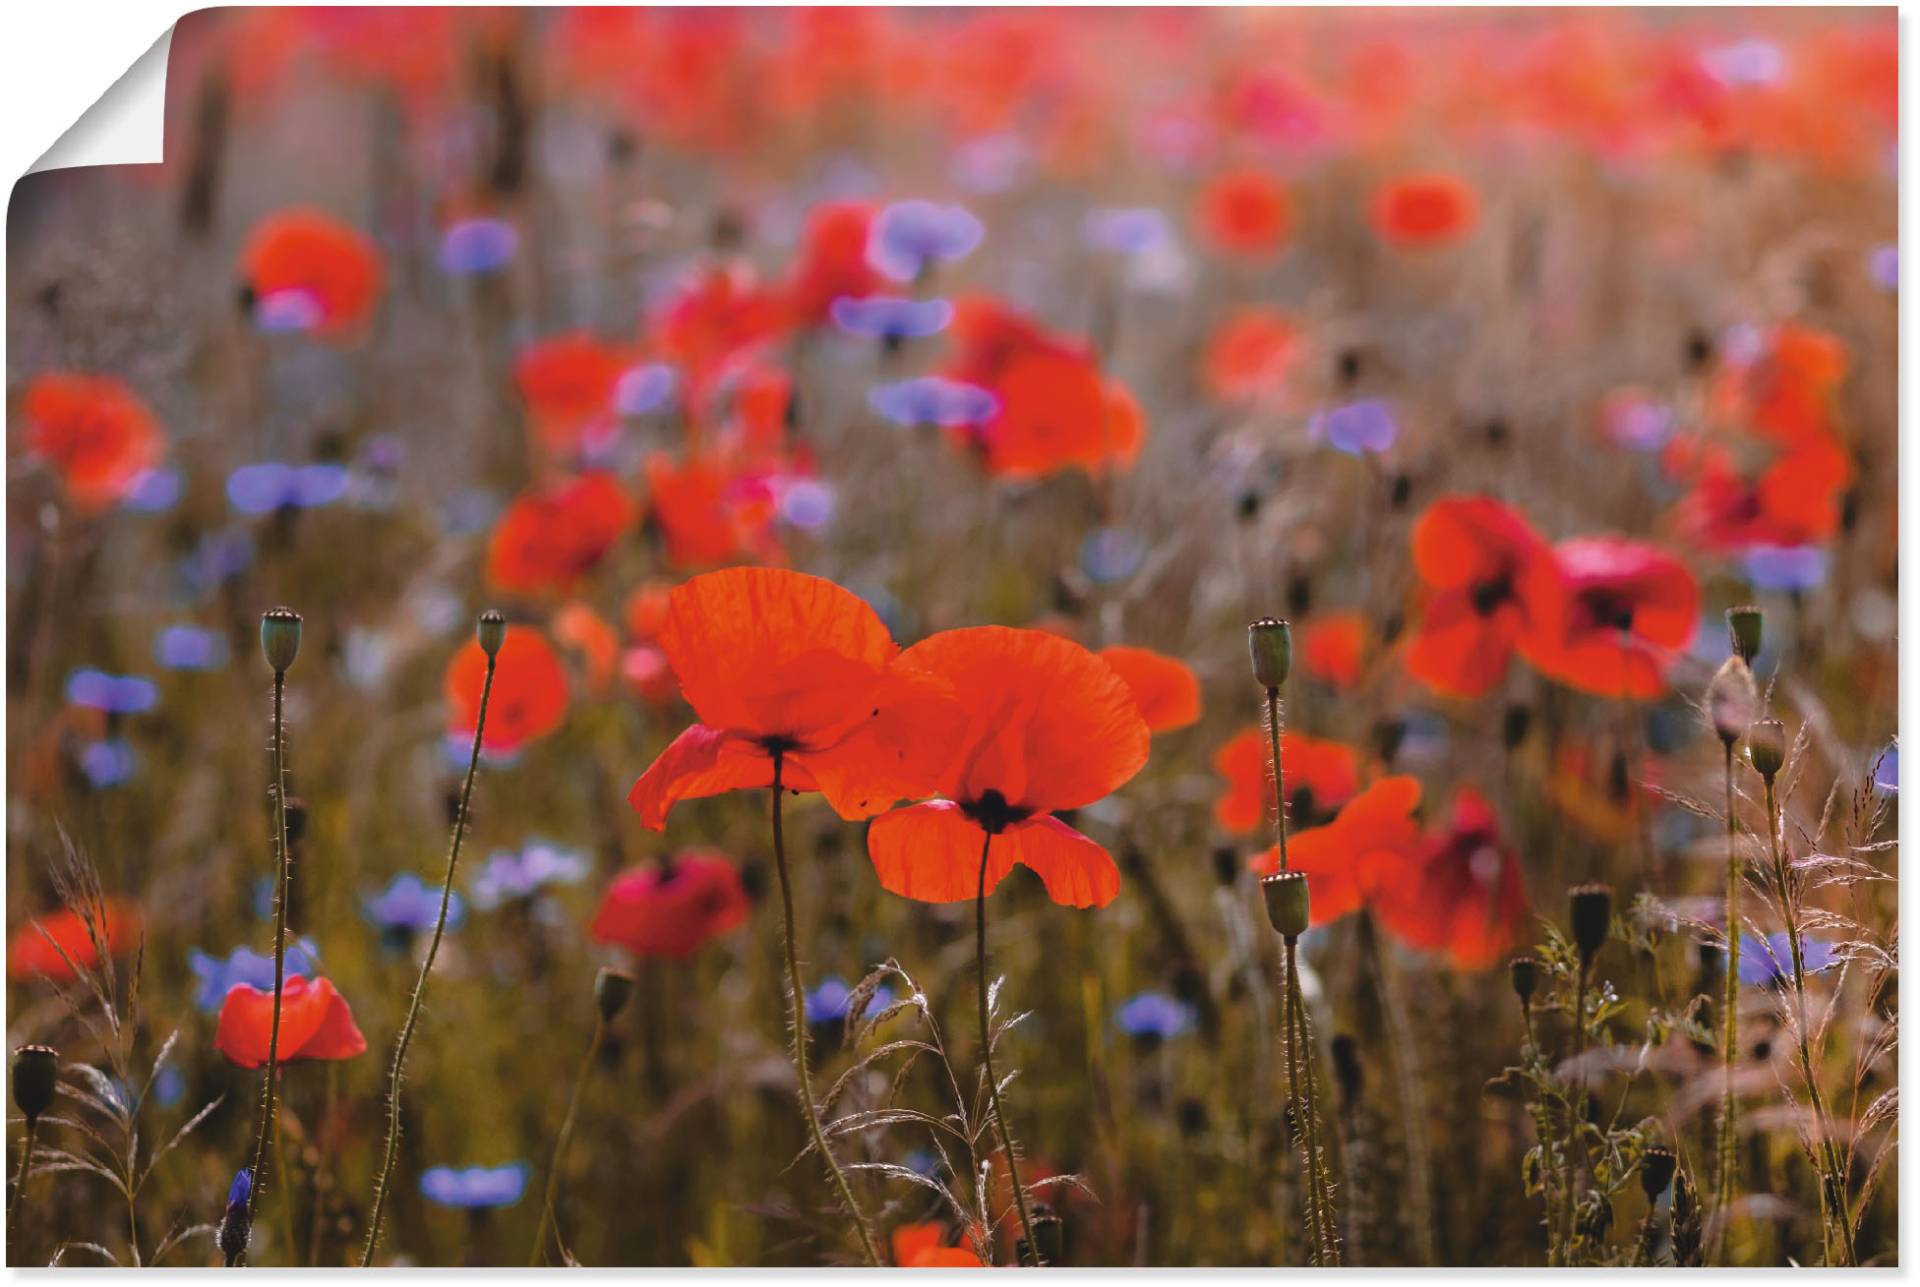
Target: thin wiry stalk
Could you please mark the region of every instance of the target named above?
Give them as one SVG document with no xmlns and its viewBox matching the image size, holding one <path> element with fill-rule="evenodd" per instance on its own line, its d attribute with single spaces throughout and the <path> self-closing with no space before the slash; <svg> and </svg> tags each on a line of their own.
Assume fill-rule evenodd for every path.
<svg viewBox="0 0 1920 1287">
<path fill-rule="evenodd" d="M 8 1205 L 7 1229 L 10 1239 L 22 1229 L 18 1219 L 25 1187 L 28 1179 L 40 1120 L 37 1116 L 28 1122 L 23 1148 L 23 1154 L 13 1193 Z"/>
<path fill-rule="evenodd" d="M 1283 779 L 1281 716 L 1278 687 L 1269 687 L 1266 691 L 1266 720 L 1272 758 L 1275 799 L 1275 812 L 1280 871 L 1288 871 L 1286 810 Z"/>
<path fill-rule="evenodd" d="M 1007 1160 L 1009 1178 L 1025 1241 L 1026 1259 L 1035 1266 L 1042 1263 L 1024 1190 L 1019 1177 L 1014 1145 L 1001 1102 L 997 1077 L 992 1061 L 987 970 L 985 897 L 987 867 L 992 838 L 989 831 L 983 844 L 976 899 L 976 955 L 981 1054 L 993 1114 Z"/>
<path fill-rule="evenodd" d="M 1296 1021 L 1301 1039 L 1303 1072 L 1306 1092 L 1306 1132 L 1308 1147 L 1313 1163 L 1311 1178 L 1316 1187 L 1321 1214 L 1323 1244 L 1321 1258 L 1322 1266 L 1338 1267 L 1340 1263 L 1339 1243 L 1329 1167 L 1319 1139 L 1317 1056 L 1313 1041 L 1311 1025 L 1296 969 L 1290 969 Z"/>
<path fill-rule="evenodd" d="M 1793 987 L 1797 1021 L 1797 1053 L 1814 1113 L 1818 1144 L 1817 1169 L 1825 1173 L 1820 1177 L 1823 1232 L 1827 1256 L 1831 1262 L 1836 1238 L 1843 1264 L 1852 1265 L 1857 1259 L 1850 1216 L 1846 1209 L 1845 1171 L 1841 1168 L 1825 1100 L 1812 1059 L 1806 1002 L 1804 961 L 1795 888 L 1779 839 L 1780 815 L 1772 777 L 1764 782 L 1770 849 L 1791 955 Z"/>
<path fill-rule="evenodd" d="M 444 933 L 461 842 L 466 831 L 488 705 L 497 662 L 497 651 L 489 651 L 470 755 L 452 835 L 435 929 L 412 994 L 408 1012 L 396 1045 L 388 1087 L 389 1122 L 382 1169 L 377 1182 L 367 1241 L 360 1266 L 369 1267 L 377 1245 L 390 1189 L 400 1127 L 400 1093 L 406 1055 L 418 1018 L 427 984 Z"/>
<path fill-rule="evenodd" d="M 1565 1179 L 1562 1212 L 1561 1260 L 1563 1265 L 1572 1265 L 1575 1217 L 1578 1204 L 1576 1186 L 1579 1170 L 1576 1164 L 1574 1144 L 1578 1143 L 1582 1156 L 1585 1151 L 1584 1140 L 1580 1139 L 1581 1119 L 1585 1112 L 1585 1079 L 1580 1062 L 1584 1053 L 1586 1036 L 1585 1004 L 1590 964 L 1583 954 L 1578 968 L 1574 1007 L 1571 1060 L 1574 1068 L 1574 1083 L 1567 1101 L 1567 1123 L 1568 1139 L 1564 1154 Z"/>
<path fill-rule="evenodd" d="M 605 1036 L 606 1022 L 603 1016 L 596 1014 L 596 1020 L 589 1046 L 572 1091 L 549 1166 L 541 1213 L 528 1263 L 530 1267 L 540 1267 L 549 1232 L 554 1222 L 554 1205 L 557 1193 L 559 1177 L 574 1128 L 580 1102 L 584 1094 L 589 1077 Z"/>
<path fill-rule="evenodd" d="M 828 1144 L 811 1090 L 804 1008 L 804 992 L 797 958 L 794 903 L 785 847 L 782 814 L 782 754 L 774 752 L 770 795 L 773 844 L 782 897 L 784 942 L 789 994 L 789 1021 L 792 1034 L 792 1049 L 804 1114 L 814 1147 L 818 1149 L 837 1189 L 839 1197 L 855 1225 L 867 1263 L 876 1268 L 882 1263 L 865 1217 L 838 1162 Z"/>
<path fill-rule="evenodd" d="M 1438 1264 L 1432 1216 L 1432 1174 L 1427 1130 L 1428 1114 L 1417 1061 L 1413 1058 L 1410 1019 L 1380 948 L 1371 913 L 1363 910 L 1359 931 L 1375 981 L 1386 1022 L 1388 1054 L 1393 1068 L 1408 1153 L 1408 1183 L 1411 1194 L 1410 1217 L 1421 1261 L 1429 1266 Z"/>
<path fill-rule="evenodd" d="M 263 1186 L 270 1124 L 275 1120 L 278 1064 L 278 1040 L 281 1024 L 284 982 L 286 913 L 290 884 L 290 863 L 286 830 L 283 716 L 284 670 L 276 670 L 274 677 L 272 719 L 275 818 L 274 831 L 277 871 L 275 890 L 275 975 L 269 1049 L 262 1110 L 257 1139 L 248 1202 L 248 1219 L 250 1228 Z"/>
<path fill-rule="evenodd" d="M 1288 939 L 1285 944 L 1284 1020 L 1290 1101 L 1295 1138 L 1299 1142 L 1303 1161 L 1302 1184 L 1306 1191 L 1314 1261 L 1327 1266 L 1327 1218 L 1322 1206 L 1317 1157 L 1309 1125 L 1312 1115 L 1308 1093 L 1303 1093 L 1302 1067 L 1304 1041 L 1301 1034 L 1301 991 L 1298 985 L 1296 940 Z M 1306 1057 L 1307 1075 L 1311 1076 L 1310 1057 Z"/>
<path fill-rule="evenodd" d="M 1740 944 L 1739 897 L 1741 874 L 1737 848 L 1737 822 L 1734 804 L 1733 771 L 1733 741 L 1724 742 L 1725 812 L 1727 838 L 1725 916 L 1727 947 L 1723 1009 L 1723 1057 L 1725 1081 L 1722 1112 L 1716 1204 L 1719 1215 L 1714 1261 L 1723 1261 L 1728 1243 L 1737 1164 L 1735 1071 L 1737 1059 L 1738 1025 L 1737 1018 Z"/>
</svg>

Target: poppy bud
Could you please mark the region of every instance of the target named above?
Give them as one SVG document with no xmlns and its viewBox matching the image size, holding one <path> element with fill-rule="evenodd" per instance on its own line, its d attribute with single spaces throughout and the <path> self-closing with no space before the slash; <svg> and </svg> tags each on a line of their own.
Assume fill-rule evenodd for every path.
<svg viewBox="0 0 1920 1287">
<path fill-rule="evenodd" d="M 1583 967 L 1589 963 L 1606 939 L 1611 921 L 1613 892 L 1610 886 L 1602 883 L 1590 883 L 1573 887 L 1570 891 L 1570 915 L 1574 941 L 1580 953 Z"/>
<path fill-rule="evenodd" d="M 476 635 L 480 646 L 487 657 L 491 659 L 496 657 L 503 643 L 506 630 L 506 622 L 503 614 L 496 609 L 489 609 L 481 614 L 477 624 Z"/>
<path fill-rule="evenodd" d="M 1763 633 L 1763 615 L 1759 607 L 1751 604 L 1727 609 L 1726 616 L 1729 631 L 1730 645 L 1735 653 L 1750 666 L 1761 649 Z"/>
<path fill-rule="evenodd" d="M 1220 845 L 1212 850 L 1213 867 L 1217 882 L 1224 886 L 1231 886 L 1237 883 L 1242 864 L 1237 850 L 1230 845 Z"/>
<path fill-rule="evenodd" d="M 276 674 L 282 674 L 291 667 L 298 653 L 301 641 L 302 619 L 299 613 L 285 607 L 277 607 L 263 614 L 261 625 L 261 644 L 267 661 Z"/>
<path fill-rule="evenodd" d="M 1336 1079 L 1341 1089 L 1343 1101 L 1350 1104 L 1357 1099 L 1363 1082 L 1363 1070 L 1357 1054 L 1357 1042 L 1351 1034 L 1342 1032 L 1335 1035 L 1329 1046 Z"/>
<path fill-rule="evenodd" d="M 1650 1204 L 1656 1201 L 1672 1182 L 1677 1163 L 1676 1154 L 1669 1148 L 1662 1146 L 1652 1146 L 1643 1153 L 1640 1169 L 1640 1179 L 1643 1192 Z"/>
<path fill-rule="evenodd" d="M 594 995 L 601 1019 L 610 1023 L 624 1007 L 632 993 L 635 983 L 633 975 L 607 968 L 598 970 L 594 985 Z"/>
<path fill-rule="evenodd" d="M 1398 754 L 1406 733 L 1406 724 L 1404 720 L 1396 718 L 1384 718 L 1375 722 L 1373 731 L 1377 749 L 1380 757 L 1387 765 L 1391 766 Z"/>
<path fill-rule="evenodd" d="M 1511 984 L 1515 993 L 1525 1008 L 1530 1005 L 1531 998 L 1537 988 L 1539 977 L 1539 964 L 1536 958 L 1530 955 L 1512 958 L 1509 967 Z"/>
<path fill-rule="evenodd" d="M 1707 695 L 1708 722 L 1725 746 L 1731 747 L 1746 730 L 1757 710 L 1758 701 L 1751 673 L 1746 662 L 1738 657 L 1730 657 L 1719 669 L 1708 686 Z"/>
<path fill-rule="evenodd" d="M 1264 877 L 1261 886 L 1270 920 L 1275 930 L 1288 940 L 1296 939 L 1307 929 L 1310 918 L 1309 887 L 1305 872 L 1287 871 Z"/>
<path fill-rule="evenodd" d="M 1249 644 L 1254 675 L 1258 684 L 1270 691 L 1285 684 L 1290 671 L 1291 659 L 1290 628 L 1286 622 L 1270 618 L 1263 618 L 1249 626 Z"/>
<path fill-rule="evenodd" d="M 1755 721 L 1747 730 L 1747 747 L 1749 759 L 1753 767 L 1770 784 L 1784 764 L 1786 752 L 1785 726 L 1777 718 Z"/>
<path fill-rule="evenodd" d="M 1503 742 L 1508 751 L 1517 748 L 1525 739 L 1530 729 L 1532 714 L 1530 707 L 1515 702 L 1506 708 L 1503 721 Z"/>
<path fill-rule="evenodd" d="M 12 1058 L 13 1100 L 31 1125 L 53 1101 L 58 1079 L 58 1054 L 53 1048 L 42 1045 L 29 1045 L 17 1049 Z"/>
<path fill-rule="evenodd" d="M 1039 1260 L 1044 1265 L 1057 1265 L 1063 1263 L 1064 1251 L 1064 1226 L 1062 1221 L 1049 1205 L 1035 1202 L 1032 1212 L 1032 1222 Z"/>
<path fill-rule="evenodd" d="M 225 1258 L 227 1267 L 233 1267 L 244 1253 L 250 1240 L 250 1221 L 249 1206 L 251 1190 L 251 1168 L 242 1168 L 236 1175 L 230 1187 L 224 1218 L 217 1232 L 217 1242 Z"/>
</svg>

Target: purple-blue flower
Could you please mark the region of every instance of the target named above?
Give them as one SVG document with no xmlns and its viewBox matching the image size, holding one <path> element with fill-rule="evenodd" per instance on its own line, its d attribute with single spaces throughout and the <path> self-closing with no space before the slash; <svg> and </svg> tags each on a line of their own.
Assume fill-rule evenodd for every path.
<svg viewBox="0 0 1920 1287">
<path fill-rule="evenodd" d="M 867 248 L 867 261 L 877 270 L 896 281 L 912 281 L 930 260 L 960 258 L 972 252 L 982 241 L 985 229 L 979 220 L 964 208 L 921 200 L 907 200 L 886 206 L 874 220 Z"/>
<path fill-rule="evenodd" d="M 273 957 L 241 945 L 224 959 L 194 948 L 189 953 L 189 964 L 196 978 L 195 1004 L 203 1013 L 218 1013 L 231 987 L 244 984 L 263 990 L 272 989 L 274 976 Z M 317 975 L 318 952 L 310 939 L 303 938 L 288 945 L 285 958 L 286 977 Z"/>
<path fill-rule="evenodd" d="M 585 879 L 590 868 L 586 858 L 579 852 L 536 840 L 528 843 L 518 852 L 507 850 L 494 851 L 480 866 L 471 882 L 472 901 L 483 910 L 491 910 L 513 899 L 530 897 L 549 884 L 575 884 Z"/>
<path fill-rule="evenodd" d="M 1130 578 L 1141 566 L 1147 551 L 1146 541 L 1134 531 L 1119 527 L 1102 527 L 1091 532 L 1084 538 L 1081 548 L 1081 567 L 1090 579 L 1099 584 L 1110 584 Z"/>
<path fill-rule="evenodd" d="M 123 497 L 121 503 L 122 508 L 135 513 L 162 513 L 171 509 L 178 501 L 184 489 L 184 481 L 179 471 L 170 467 L 161 467 L 144 471 L 133 483 Z"/>
<path fill-rule="evenodd" d="M 225 639 L 217 632 L 201 627 L 189 625 L 174 625 L 162 629 L 155 638 L 153 651 L 156 663 L 170 670 L 199 671 L 215 670 L 225 663 L 228 651 Z"/>
<path fill-rule="evenodd" d="M 285 507 L 311 508 L 332 503 L 345 496 L 352 478 L 345 466 L 329 463 L 295 466 L 277 462 L 266 462 L 238 467 L 229 477 L 226 490 L 231 505 L 239 512 L 252 515 L 271 513 Z"/>
<path fill-rule="evenodd" d="M 848 1015 L 853 991 L 841 977 L 834 975 L 826 977 L 819 986 L 807 992 L 804 999 L 805 1017 L 810 1024 L 825 1024 L 843 1022 Z M 864 1016 L 871 1016 L 883 1010 L 893 1002 L 891 989 L 883 986 L 876 989 L 864 1011 Z"/>
<path fill-rule="evenodd" d="M 364 914 L 370 923 L 387 932 L 423 932 L 433 929 L 439 917 L 440 892 L 437 887 L 430 887 L 414 873 L 402 873 L 394 878 L 383 892 L 365 901 Z M 464 921 L 465 903 L 456 891 L 449 896 L 446 925 L 451 931 Z"/>
<path fill-rule="evenodd" d="M 953 308 L 945 299 L 919 300 L 887 296 L 852 297 L 842 296 L 833 300 L 829 307 L 830 316 L 838 326 L 851 333 L 869 337 L 899 339 L 928 337 L 942 332 L 952 320 Z"/>
<path fill-rule="evenodd" d="M 1174 238 L 1173 225 L 1164 212 L 1154 207 L 1128 207 L 1124 208 L 1102 208 L 1089 211 L 1083 219 L 1083 237 L 1091 248 L 1120 254 L 1140 254 L 1168 245 Z"/>
<path fill-rule="evenodd" d="M 909 427 L 932 425 L 949 428 L 986 423 L 998 413 L 998 399 L 989 391 L 976 385 L 935 377 L 921 377 L 874 387 L 869 393 L 869 405 L 875 413 L 896 424 Z"/>
<path fill-rule="evenodd" d="M 828 485 L 812 478 L 797 478 L 789 481 L 780 488 L 778 503 L 781 518 L 790 525 L 808 531 L 818 530 L 826 525 L 832 518 L 835 502 L 834 490 Z"/>
<path fill-rule="evenodd" d="M 324 319 L 324 310 L 319 298 L 311 292 L 294 287 L 269 293 L 256 300 L 253 310 L 254 324 L 262 331 L 270 333 L 301 333 L 311 330 Z"/>
<path fill-rule="evenodd" d="M 227 1204 L 230 1209 L 235 1207 L 244 1208 L 249 1200 L 251 1192 L 251 1168 L 242 1168 L 236 1174 L 230 1185 Z"/>
<path fill-rule="evenodd" d="M 1888 746 L 1879 758 L 1873 776 L 1873 787 L 1883 793 L 1897 793 L 1899 788 L 1899 753 L 1897 741 Z"/>
<path fill-rule="evenodd" d="M 121 785 L 132 776 L 136 765 L 135 755 L 130 744 L 122 738 L 112 737 L 91 742 L 80 752 L 80 767 L 90 784 L 97 789 L 105 789 Z"/>
<path fill-rule="evenodd" d="M 1166 1040 L 1185 1032 L 1193 1024 L 1194 1016 L 1191 1007 L 1163 993 L 1147 992 L 1136 995 L 1118 1008 L 1116 1021 L 1121 1030 L 1131 1036 Z"/>
<path fill-rule="evenodd" d="M 1756 544 L 1745 551 L 1744 566 L 1748 579 L 1756 589 L 1779 591 L 1806 591 L 1819 587 L 1826 579 L 1829 557 L 1825 548 L 1811 545 L 1787 546 Z"/>
<path fill-rule="evenodd" d="M 1868 257 L 1868 272 L 1873 281 L 1887 291 L 1897 291 L 1899 283 L 1899 254 L 1897 244 L 1887 244 L 1873 248 Z"/>
<path fill-rule="evenodd" d="M 519 1161 L 499 1166 L 473 1166 L 462 1168 L 435 1166 L 422 1173 L 420 1184 L 422 1193 L 431 1201 L 447 1206 L 469 1209 L 499 1208 L 513 1205 L 522 1199 L 531 1174 L 530 1163 Z"/>
<path fill-rule="evenodd" d="M 1792 943 L 1786 933 L 1778 931 L 1761 938 L 1743 932 L 1740 936 L 1739 977 L 1743 983 L 1756 987 L 1789 983 L 1792 978 Z M 1840 963 L 1835 945 L 1803 936 L 1801 942 L 1803 971 L 1808 974 L 1819 973 Z"/>
<path fill-rule="evenodd" d="M 476 275 L 494 272 L 509 264 L 517 251 L 519 240 L 517 229 L 505 221 L 483 217 L 460 220 L 448 226 L 441 238 L 438 256 L 441 271 L 454 276 Z"/>
<path fill-rule="evenodd" d="M 662 410 L 671 405 L 678 383 L 678 374 L 673 366 L 657 361 L 634 366 L 622 374 L 617 383 L 614 397 L 615 405 L 620 414 L 627 416 L 640 416 Z"/>
<path fill-rule="evenodd" d="M 84 668 L 70 673 L 65 689 L 67 700 L 72 704 L 116 714 L 134 714 L 151 709 L 157 701 L 158 692 L 153 682 L 143 677 L 114 675 L 92 668 Z"/>
<path fill-rule="evenodd" d="M 1335 448 L 1348 454 L 1383 453 L 1392 447 L 1398 436 L 1398 427 L 1387 404 L 1378 399 L 1367 399 L 1343 405 L 1314 418 L 1313 430 Z"/>
</svg>

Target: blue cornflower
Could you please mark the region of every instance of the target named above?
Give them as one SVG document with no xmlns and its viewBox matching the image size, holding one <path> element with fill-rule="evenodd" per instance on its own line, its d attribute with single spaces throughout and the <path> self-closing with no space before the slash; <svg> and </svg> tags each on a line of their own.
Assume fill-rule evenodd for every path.
<svg viewBox="0 0 1920 1287">
<path fill-rule="evenodd" d="M 1868 257 L 1868 274 L 1874 282 L 1887 291 L 1897 291 L 1899 283 L 1899 253 L 1897 244 L 1890 243 L 1873 248 Z"/>
<path fill-rule="evenodd" d="M 530 1177 L 532 1167 L 525 1160 L 498 1166 L 474 1166 L 463 1168 L 436 1166 L 428 1169 L 421 1175 L 420 1190 L 431 1201 L 447 1206 L 469 1209 L 509 1207 L 522 1199 Z"/>
<path fill-rule="evenodd" d="M 171 467 L 160 467 L 145 471 L 133 482 L 121 500 L 121 507 L 131 512 L 152 514 L 166 512 L 177 504 L 184 490 L 184 481 L 179 471 Z"/>
<path fill-rule="evenodd" d="M 250 1224 L 247 1210 L 251 1191 L 251 1168 L 243 1168 L 235 1176 L 230 1186 L 223 1220 L 216 1234 L 216 1240 L 224 1256 L 227 1267 L 233 1267 L 247 1248 L 250 1238 Z"/>
<path fill-rule="evenodd" d="M 251 1168 L 242 1168 L 236 1174 L 230 1186 L 227 1203 L 230 1208 L 236 1206 L 245 1207 L 250 1198 L 251 1188 Z"/>
<path fill-rule="evenodd" d="M 1088 577 L 1096 583 L 1109 584 L 1127 579 L 1137 572 L 1147 553 L 1147 544 L 1143 538 L 1129 529 L 1118 527 L 1102 527 L 1091 532 L 1084 538 L 1081 548 L 1081 565 Z"/>
<path fill-rule="evenodd" d="M 442 235 L 437 257 L 443 272 L 455 276 L 478 275 L 495 272 L 510 263 L 518 249 L 519 235 L 513 225 L 498 219 L 481 217 L 460 220 L 449 225 Z"/>
<path fill-rule="evenodd" d="M 780 489 L 778 505 L 781 518 L 790 525 L 808 531 L 819 530 L 830 521 L 834 512 L 835 494 L 830 486 L 817 480 L 801 478 L 792 480 Z"/>
<path fill-rule="evenodd" d="M 867 261 L 877 270 L 896 281 L 907 282 L 917 277 L 929 260 L 961 258 L 973 251 L 982 241 L 985 229 L 979 220 L 963 207 L 910 199 L 886 206 L 874 220 L 867 249 Z"/>
<path fill-rule="evenodd" d="M 66 685 L 66 698 L 72 704 L 116 714 L 130 714 L 143 712 L 151 708 L 157 700 L 158 692 L 153 682 L 143 677 L 113 675 L 93 668 L 84 668 L 70 673 Z"/>
<path fill-rule="evenodd" d="M 1194 1017 L 1191 1007 L 1163 993 L 1145 992 L 1137 995 L 1120 1006 L 1116 1014 L 1116 1021 L 1121 1030 L 1131 1036 L 1162 1040 L 1169 1039 L 1186 1031 L 1193 1025 Z"/>
<path fill-rule="evenodd" d="M 943 299 L 918 300 L 887 296 L 850 297 L 842 296 L 833 300 L 829 307 L 830 315 L 836 324 L 850 333 L 876 338 L 891 339 L 925 338 L 940 333 L 949 325 L 953 316 L 952 304 Z"/>
<path fill-rule="evenodd" d="M 195 593 L 204 593 L 217 589 L 223 582 L 241 574 L 250 566 L 253 555 L 252 539 L 244 530 L 206 532 L 192 552 L 182 555 L 177 566 L 182 579 Z"/>
<path fill-rule="evenodd" d="M 231 506 L 240 513 L 254 515 L 271 513 L 286 507 L 310 508 L 330 504 L 342 498 L 350 488 L 351 476 L 347 467 L 334 463 L 295 466 L 275 461 L 238 467 L 229 476 L 226 490 Z"/>
<path fill-rule="evenodd" d="M 616 386 L 614 400 L 617 410 L 624 416 L 639 416 L 666 409 L 672 403 L 679 381 L 675 367 L 664 363 L 652 362 L 633 367 L 622 374 Z"/>
<path fill-rule="evenodd" d="M 163 628 L 155 638 L 153 651 L 156 663 L 170 670 L 207 671 L 218 669 L 225 662 L 228 652 L 225 640 L 218 632 L 193 625 L 176 625 Z"/>
<path fill-rule="evenodd" d="M 530 897 L 548 884 L 575 884 L 585 879 L 589 871 L 588 860 L 579 852 L 536 840 L 528 843 L 518 852 L 507 850 L 496 851 L 483 862 L 472 880 L 471 891 L 474 904 L 484 910 L 491 910 L 513 899 Z"/>
<path fill-rule="evenodd" d="M 440 892 L 437 887 L 429 888 L 421 878 L 412 873 L 404 873 L 395 877 L 385 890 L 365 902 L 364 913 L 369 922 L 387 933 L 414 933 L 432 930 L 439 915 Z M 457 928 L 464 920 L 465 910 L 464 901 L 456 891 L 449 898 L 446 926 L 449 930 Z"/>
<path fill-rule="evenodd" d="M 993 393 L 976 385 L 935 377 L 920 377 L 875 387 L 869 392 L 868 403 L 875 413 L 896 424 L 908 427 L 931 425 L 949 428 L 986 423 L 998 413 L 999 401 Z"/>
<path fill-rule="evenodd" d="M 834 975 L 826 977 L 819 986 L 805 994 L 805 1015 L 809 1024 L 827 1024 L 843 1022 L 849 1013 L 852 991 L 841 977 Z M 885 1009 L 893 1000 L 891 990 L 883 985 L 874 992 L 864 1011 L 864 1016 L 871 1016 Z"/>
<path fill-rule="evenodd" d="M 1398 436 L 1398 427 L 1387 404 L 1378 399 L 1367 399 L 1344 405 L 1315 417 L 1312 425 L 1313 430 L 1337 449 L 1348 454 L 1383 453 L 1392 447 Z"/>
<path fill-rule="evenodd" d="M 196 977 L 195 1005 L 204 1013 L 218 1013 L 231 987 L 244 984 L 263 990 L 272 989 L 274 976 L 273 957 L 241 945 L 224 960 L 196 948 L 189 952 L 189 964 Z M 318 975 L 317 949 L 310 939 L 303 938 L 287 946 L 284 971 L 288 977 Z"/>
<path fill-rule="evenodd" d="M 136 767 L 136 757 L 131 745 L 123 738 L 111 737 L 88 743 L 80 752 L 79 763 L 82 772 L 95 789 L 106 789 L 120 785 L 130 779 Z"/>
<path fill-rule="evenodd" d="M 1899 788 L 1899 753 L 1897 741 L 1888 746 L 1885 752 L 1879 757 L 1873 778 L 1873 787 L 1883 793 L 1897 793 Z"/>
<path fill-rule="evenodd" d="M 1758 987 L 1789 984 L 1792 978 L 1792 951 L 1789 936 L 1784 932 L 1773 932 L 1763 939 L 1743 932 L 1740 937 L 1739 977 L 1743 983 Z M 1819 973 L 1840 963 L 1837 951 L 1833 944 L 1802 936 L 1801 941 L 1803 970 L 1808 974 Z"/>
<path fill-rule="evenodd" d="M 1123 254 L 1137 254 L 1149 252 L 1170 244 L 1174 238 L 1173 225 L 1164 212 L 1155 207 L 1132 207 L 1128 208 L 1100 208 L 1088 212 L 1082 221 L 1083 238 L 1094 249 Z"/>
<path fill-rule="evenodd" d="M 181 1102 L 185 1095 L 187 1087 L 185 1075 L 173 1064 L 169 1063 L 161 1068 L 154 1076 L 151 1091 L 152 1098 L 163 1109 L 172 1108 Z"/>
<path fill-rule="evenodd" d="M 1779 591 L 1805 591 L 1815 589 L 1825 581 L 1829 562 L 1827 551 L 1821 547 L 1810 545 L 1788 546 L 1757 544 L 1745 551 L 1744 566 L 1748 579 L 1756 589 Z"/>
</svg>

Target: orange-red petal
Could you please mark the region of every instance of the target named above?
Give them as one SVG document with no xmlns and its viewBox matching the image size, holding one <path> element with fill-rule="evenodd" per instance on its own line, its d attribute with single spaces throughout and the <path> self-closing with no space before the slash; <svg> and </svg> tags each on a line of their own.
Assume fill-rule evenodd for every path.
<svg viewBox="0 0 1920 1287">
<path fill-rule="evenodd" d="M 1199 719 L 1201 711 L 1201 691 L 1197 678 L 1183 662 L 1148 649 L 1128 646 L 1110 646 L 1098 654 L 1125 682 L 1150 732 L 1163 732 L 1190 725 Z"/>
<path fill-rule="evenodd" d="M 988 834 L 963 813 L 959 805 L 947 800 L 936 800 L 886 813 L 873 821 L 868 830 L 868 852 L 885 890 L 924 902 L 956 902 L 974 898 L 982 889 L 981 867 Z M 1015 863 L 1015 845 L 1000 842 L 987 849 L 984 891 L 992 891 Z"/>
</svg>

